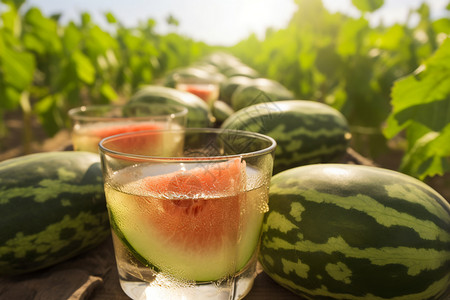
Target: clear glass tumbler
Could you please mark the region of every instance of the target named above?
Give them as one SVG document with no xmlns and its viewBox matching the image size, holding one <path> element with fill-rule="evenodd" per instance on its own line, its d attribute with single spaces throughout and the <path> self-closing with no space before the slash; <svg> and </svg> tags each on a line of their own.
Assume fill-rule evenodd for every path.
<svg viewBox="0 0 450 300">
<path fill-rule="evenodd" d="M 98 105 L 84 106 L 71 109 L 68 113 L 73 123 L 72 132 L 72 141 L 74 150 L 81 151 L 98 152 L 98 143 L 105 137 L 122 133 L 146 130 L 177 129 L 181 129 L 185 127 L 187 118 L 187 108 L 175 105 L 164 104 L 132 103 L 134 104 L 116 105 Z"/>
<path fill-rule="evenodd" d="M 264 213 L 268 211 L 268 194 L 273 164 L 273 155 L 276 143 L 272 138 L 256 133 L 232 130 L 187 128 L 183 130 L 144 131 L 113 136 L 103 139 L 99 145 L 104 177 L 105 190 L 121 287 L 127 295 L 133 299 L 241 299 L 251 290 L 255 276 L 261 229 Z M 150 147 L 154 151 L 140 150 L 141 145 L 157 144 L 161 147 Z M 161 145 L 164 143 L 170 144 L 171 148 Z"/>
</svg>

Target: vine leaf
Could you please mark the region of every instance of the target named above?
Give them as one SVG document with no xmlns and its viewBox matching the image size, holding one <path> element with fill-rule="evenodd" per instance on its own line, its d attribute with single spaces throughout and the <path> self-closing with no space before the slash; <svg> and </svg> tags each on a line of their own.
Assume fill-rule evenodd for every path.
<svg viewBox="0 0 450 300">
<path fill-rule="evenodd" d="M 372 12 L 380 8 L 384 4 L 384 0 L 352 0 L 352 4 L 358 9 L 363 12 Z"/>
<path fill-rule="evenodd" d="M 393 109 L 388 119 L 384 133 L 387 138 L 392 138 L 405 129 L 408 143 L 408 148 L 402 161 L 401 171 L 423 179 L 428 176 L 441 175 L 445 172 L 450 170 L 450 147 L 448 142 L 450 137 L 450 39 L 446 39 L 435 53 L 416 72 L 396 82 L 392 91 L 392 105 Z"/>
</svg>

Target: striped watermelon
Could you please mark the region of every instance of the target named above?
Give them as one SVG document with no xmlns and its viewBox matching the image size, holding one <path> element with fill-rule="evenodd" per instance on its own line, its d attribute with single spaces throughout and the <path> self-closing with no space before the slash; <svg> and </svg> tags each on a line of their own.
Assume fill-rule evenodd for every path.
<svg viewBox="0 0 450 300">
<path fill-rule="evenodd" d="M 269 200 L 269 213 L 265 216 L 262 234 L 262 243 L 259 259 L 266 273 L 282 286 L 309 299 L 387 299 L 406 300 L 429 299 L 447 299 L 450 282 L 450 204 L 435 191 L 419 180 L 397 172 L 374 167 L 338 164 L 318 164 L 295 168 L 276 175 L 272 178 Z"/>
<path fill-rule="evenodd" d="M 231 105 L 231 102 L 232 96 L 236 89 L 241 86 L 247 85 L 251 85 L 254 81 L 254 79 L 246 76 L 233 76 L 229 78 L 222 82 L 220 89 L 220 99 L 229 105 Z"/>
<path fill-rule="evenodd" d="M 221 124 L 230 116 L 234 113 L 234 110 L 225 102 L 220 100 L 216 100 L 213 104 L 211 109 L 216 121 L 216 124 Z"/>
<path fill-rule="evenodd" d="M 345 153 L 351 136 L 346 119 L 340 112 L 329 106 L 318 102 L 302 100 L 287 100 L 256 104 L 240 110 L 233 114 L 222 123 L 222 128 L 242 130 L 257 132 L 267 135 L 275 139 L 277 143 L 277 148 L 275 152 L 274 173 L 302 165 L 314 163 L 332 162 L 342 157 Z"/>
<path fill-rule="evenodd" d="M 210 108 L 207 103 L 197 96 L 188 92 L 182 91 L 169 87 L 153 85 L 149 85 L 143 87 L 133 94 L 129 101 L 130 104 L 142 102 L 147 103 L 157 103 L 179 105 L 186 107 L 188 109 L 187 120 L 187 127 L 210 127 L 214 121 L 214 118 Z"/>
<path fill-rule="evenodd" d="M 227 68 L 222 71 L 225 76 L 228 77 L 241 76 L 245 76 L 251 78 L 256 78 L 260 76 L 259 72 L 252 68 L 242 63 L 240 64 L 231 65 L 229 68 Z"/>
<path fill-rule="evenodd" d="M 186 78 L 196 78 L 205 79 L 209 77 L 211 75 L 210 70 L 203 68 L 195 66 L 189 66 L 187 67 L 183 67 L 175 69 L 166 75 L 163 82 L 164 86 L 168 87 L 175 88 L 176 82 L 176 77 L 179 76 Z"/>
<path fill-rule="evenodd" d="M 63 261 L 94 247 L 106 239 L 110 233 L 108 218 L 105 201 L 99 155 L 86 152 L 63 151 L 59 152 L 47 152 L 27 155 L 0 162 L 0 275 L 13 275 L 29 272 L 47 267 Z"/>
<path fill-rule="evenodd" d="M 215 66 L 210 64 L 201 63 L 197 63 L 192 65 L 175 69 L 171 72 L 166 75 L 163 82 L 164 86 L 169 87 L 176 88 L 176 83 L 178 78 L 187 79 L 196 79 L 200 81 L 204 80 L 208 81 L 214 78 L 214 80 L 220 83 L 227 79 L 225 75 L 221 74 Z"/>
<path fill-rule="evenodd" d="M 212 53 L 200 59 L 200 62 L 213 65 L 221 72 L 223 72 L 232 67 L 242 65 L 242 61 L 230 53 L 218 51 L 213 53 Z"/>
<path fill-rule="evenodd" d="M 295 99 L 294 94 L 281 84 L 276 81 L 264 78 L 255 78 L 250 84 L 246 85 L 241 85 L 232 93 L 231 100 L 231 107 L 237 111 L 243 108 L 259 103 L 276 101 L 283 100 L 290 100 Z"/>
</svg>

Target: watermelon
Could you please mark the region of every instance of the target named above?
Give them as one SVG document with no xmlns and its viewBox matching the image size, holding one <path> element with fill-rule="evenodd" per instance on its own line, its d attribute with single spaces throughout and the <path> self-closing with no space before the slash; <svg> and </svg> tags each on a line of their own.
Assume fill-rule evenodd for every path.
<svg viewBox="0 0 450 300">
<path fill-rule="evenodd" d="M 187 67 L 177 68 L 166 75 L 164 79 L 164 86 L 175 88 L 176 82 L 177 77 L 207 79 L 211 74 L 212 70 L 205 68 L 197 66 L 189 66 Z"/>
<path fill-rule="evenodd" d="M 407 300 L 430 299 L 448 299 L 448 290 L 450 283 L 450 205 L 440 194 L 419 180 L 395 171 L 369 166 L 337 164 L 317 164 L 294 168 L 278 174 L 272 178 L 269 199 L 269 212 L 264 219 L 261 248 L 259 259 L 266 273 L 280 285 L 308 299 L 388 299 Z"/>
<path fill-rule="evenodd" d="M 149 85 L 143 87 L 133 94 L 129 101 L 129 104 L 133 104 L 141 102 L 148 103 L 163 103 L 179 105 L 186 107 L 188 109 L 187 120 L 187 127 L 208 127 L 215 121 L 210 108 L 207 103 L 197 96 L 188 92 L 177 90 L 173 88 L 154 85 Z"/>
<path fill-rule="evenodd" d="M 169 73 L 165 76 L 164 83 L 165 86 L 175 88 L 178 78 L 190 79 L 207 80 L 211 80 L 213 77 L 215 81 L 220 82 L 226 80 L 226 76 L 220 73 L 215 66 L 211 65 L 203 64 L 198 63 L 198 64 L 193 65 L 186 67 L 178 68 Z"/>
<path fill-rule="evenodd" d="M 313 101 L 301 100 L 287 100 L 256 104 L 240 110 L 233 114 L 222 124 L 221 128 L 243 130 L 262 133 L 275 139 L 277 143 L 277 148 L 275 152 L 274 173 L 278 173 L 284 170 L 303 165 L 315 163 L 334 162 L 343 156 L 346 152 L 351 136 L 346 119 L 341 113 L 328 105 Z"/>
<path fill-rule="evenodd" d="M 254 79 L 250 78 L 246 76 L 234 76 L 229 78 L 222 82 L 220 89 L 220 99 L 230 105 L 231 105 L 231 99 L 234 92 L 239 86 L 245 85 L 249 85 L 254 82 Z"/>
<path fill-rule="evenodd" d="M 268 79 L 264 78 L 258 78 L 253 80 L 250 84 L 245 84 L 238 87 L 233 93 L 231 97 L 231 107 L 236 111 L 249 106 L 260 103 L 277 101 L 282 100 L 291 100 L 295 99 L 294 94 L 281 84 L 273 80 Z"/>
<path fill-rule="evenodd" d="M 226 77 L 241 76 L 245 76 L 251 78 L 258 78 L 260 75 L 256 70 L 242 63 L 238 63 L 227 68 L 222 71 L 223 73 Z"/>
<path fill-rule="evenodd" d="M 32 154 L 6 160 L 0 163 L 0 275 L 13 275 L 25 273 L 45 268 L 71 258 L 96 246 L 105 240 L 110 234 L 108 218 L 105 201 L 99 155 L 89 152 L 57 151 Z"/>
<path fill-rule="evenodd" d="M 226 52 L 215 52 L 213 53 L 208 55 L 202 58 L 200 61 L 201 62 L 208 64 L 214 65 L 218 70 L 222 72 L 227 69 L 228 69 L 233 66 L 241 65 L 242 63 L 239 59 L 232 55 Z"/>
<path fill-rule="evenodd" d="M 181 76 L 189 78 L 207 78 L 208 75 L 209 77 L 209 73 L 205 70 L 199 68 L 188 66 L 190 67 L 177 68 L 170 72 L 166 75 L 165 76 L 163 84 L 167 87 L 175 88 L 176 83 L 176 79 L 174 79 L 178 76 Z"/>
<path fill-rule="evenodd" d="M 226 102 L 219 100 L 214 101 L 214 102 L 212 106 L 212 112 L 214 116 L 216 121 L 218 124 L 222 124 L 226 119 L 234 113 L 234 111 Z"/>
</svg>

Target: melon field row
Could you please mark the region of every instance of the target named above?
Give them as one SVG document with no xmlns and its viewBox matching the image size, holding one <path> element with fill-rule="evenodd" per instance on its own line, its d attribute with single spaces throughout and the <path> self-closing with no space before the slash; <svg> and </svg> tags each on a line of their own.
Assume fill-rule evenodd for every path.
<svg viewBox="0 0 450 300">
<path fill-rule="evenodd" d="M 94 22 L 88 13 L 81 13 L 79 21 L 62 24 L 59 15 L 45 16 L 37 6 L 24 10 L 24 1 L 6 1 L 1 13 L 0 38 L 0 151 L 8 150 L 11 138 L 5 119 L 11 116 L 20 116 L 23 126 L 21 139 L 25 153 L 29 153 L 32 139 L 32 125 L 37 122 L 49 137 L 71 126 L 66 114 L 69 108 L 82 105 L 125 101 L 143 85 L 159 83 L 175 69 L 186 67 L 208 54 L 221 50 L 229 52 L 243 62 L 239 68 L 227 70 L 224 75 L 238 79 L 239 75 L 262 77 L 280 84 L 290 92 L 276 88 L 281 97 L 315 101 L 327 104 L 341 112 L 348 121 L 352 135 L 352 146 L 366 157 L 421 179 L 440 177 L 449 172 L 450 149 L 447 142 L 450 132 L 448 65 L 450 23 L 448 18 L 432 19 L 426 3 L 411 12 L 410 17 L 420 20 L 412 26 L 410 20 L 387 26 L 372 27 L 363 13 L 359 18 L 328 12 L 320 1 L 297 0 L 298 9 L 284 29 L 268 29 L 263 39 L 252 35 L 233 46 L 217 47 L 196 41 L 176 33 L 176 22 L 171 22 L 174 32 L 163 35 L 157 33 L 155 20 L 151 19 L 142 22 L 135 28 L 126 27 L 110 13 L 103 15 L 113 30 L 107 30 Z M 242 107 L 242 99 L 230 99 L 226 89 L 221 95 L 222 100 L 234 109 Z M 384 4 L 382 0 L 371 7 L 357 6 L 364 13 L 369 13 Z M 219 102 L 219 111 L 231 112 L 228 107 Z M 438 178 L 445 186 L 449 180 Z M 266 87 L 265 94 L 272 93 Z"/>
</svg>

